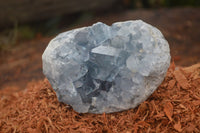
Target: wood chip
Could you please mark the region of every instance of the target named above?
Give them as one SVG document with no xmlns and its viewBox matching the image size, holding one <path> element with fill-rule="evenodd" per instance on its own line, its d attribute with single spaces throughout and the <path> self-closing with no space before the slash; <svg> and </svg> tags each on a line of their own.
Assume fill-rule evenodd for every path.
<svg viewBox="0 0 200 133">
<path fill-rule="evenodd" d="M 190 86 L 187 79 L 186 78 L 182 72 L 178 69 L 179 70 L 175 70 L 174 73 L 175 78 L 179 84 L 183 89 L 189 89 L 190 87 Z"/>
<path fill-rule="evenodd" d="M 170 80 L 168 84 L 168 85 L 167 89 L 173 89 L 173 88 L 175 85 L 176 81 L 174 80 Z"/>
<path fill-rule="evenodd" d="M 179 132 L 183 132 L 182 131 L 181 125 L 179 120 L 178 123 L 174 124 L 174 129 Z"/>
<path fill-rule="evenodd" d="M 172 106 L 171 102 L 166 102 L 168 103 L 164 104 L 164 111 L 166 115 L 170 121 L 173 121 L 172 117 L 173 113 L 173 104 Z"/>
</svg>

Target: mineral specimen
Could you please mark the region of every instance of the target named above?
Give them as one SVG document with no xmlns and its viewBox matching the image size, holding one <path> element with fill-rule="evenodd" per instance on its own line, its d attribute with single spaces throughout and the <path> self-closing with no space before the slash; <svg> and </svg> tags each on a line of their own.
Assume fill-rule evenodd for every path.
<svg viewBox="0 0 200 133">
<path fill-rule="evenodd" d="M 165 39 L 160 31 L 154 27 L 140 20 L 115 23 L 110 26 L 100 22 L 92 25 L 92 26 L 76 29 L 60 34 L 51 41 L 42 56 L 43 64 L 43 71 L 50 82 L 57 95 L 59 101 L 63 102 L 72 106 L 74 110 L 80 113 L 104 113 L 102 112 L 109 113 L 125 110 L 136 107 L 139 104 L 145 100 L 153 93 L 163 80 L 170 63 L 170 52 L 168 43 Z"/>
</svg>

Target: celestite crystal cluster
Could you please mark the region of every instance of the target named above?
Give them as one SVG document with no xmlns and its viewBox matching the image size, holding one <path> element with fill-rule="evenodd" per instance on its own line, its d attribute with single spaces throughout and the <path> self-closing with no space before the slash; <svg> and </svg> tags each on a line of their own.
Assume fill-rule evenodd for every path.
<svg viewBox="0 0 200 133">
<path fill-rule="evenodd" d="M 51 41 L 42 56 L 43 64 L 43 71 L 55 91 L 60 102 L 63 102 L 72 106 L 74 110 L 80 113 L 107 113 L 116 112 L 133 108 L 148 98 L 153 93 L 163 80 L 170 63 L 170 52 L 168 43 L 158 29 L 140 20 L 132 21 L 118 22 L 109 26 L 103 23 L 99 22 L 90 26 L 72 30 L 60 34 Z"/>
</svg>

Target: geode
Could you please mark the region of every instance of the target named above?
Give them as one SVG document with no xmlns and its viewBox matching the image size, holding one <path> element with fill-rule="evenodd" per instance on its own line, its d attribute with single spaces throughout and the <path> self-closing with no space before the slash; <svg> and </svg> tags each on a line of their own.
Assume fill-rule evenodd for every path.
<svg viewBox="0 0 200 133">
<path fill-rule="evenodd" d="M 170 63 L 170 52 L 168 43 L 158 29 L 140 20 L 115 23 L 110 26 L 100 22 L 92 25 L 92 26 L 80 28 L 65 32 L 60 34 L 52 40 L 50 42 L 42 56 L 43 64 L 43 72 L 48 79 L 56 93 L 59 101 L 71 105 L 74 110 L 80 113 L 107 113 L 116 112 L 133 108 L 148 98 L 153 93 L 163 80 Z"/>
</svg>

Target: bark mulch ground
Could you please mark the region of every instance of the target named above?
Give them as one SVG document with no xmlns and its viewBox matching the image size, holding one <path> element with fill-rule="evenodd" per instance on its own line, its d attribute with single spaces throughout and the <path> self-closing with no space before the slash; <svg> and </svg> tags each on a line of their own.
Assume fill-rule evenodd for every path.
<svg viewBox="0 0 200 133">
<path fill-rule="evenodd" d="M 9 132 L 15 133 L 20 132 L 38 133 L 43 132 L 55 133 L 58 132 L 68 132 L 72 133 L 75 132 L 92 133 L 96 132 L 101 133 L 126 133 L 161 132 L 181 132 L 185 133 L 200 132 L 200 63 L 189 67 L 176 67 L 174 63 L 172 63 L 163 82 L 155 92 L 145 101 L 136 108 L 121 112 L 109 114 L 102 114 L 98 115 L 94 114 L 81 114 L 77 113 L 68 105 L 58 102 L 56 95 L 47 79 L 42 80 L 38 82 L 32 82 L 28 84 L 27 88 L 23 90 L 13 87 L 0 90 L 0 132 L 4 133 Z"/>
</svg>

